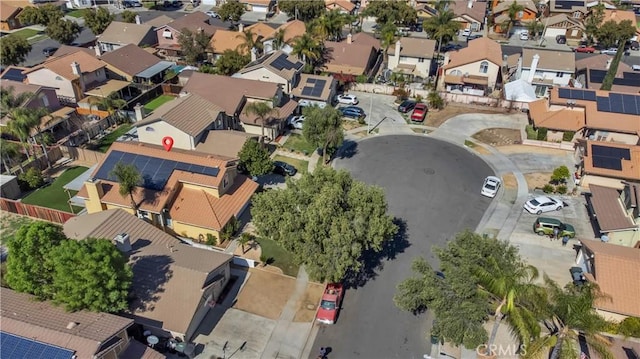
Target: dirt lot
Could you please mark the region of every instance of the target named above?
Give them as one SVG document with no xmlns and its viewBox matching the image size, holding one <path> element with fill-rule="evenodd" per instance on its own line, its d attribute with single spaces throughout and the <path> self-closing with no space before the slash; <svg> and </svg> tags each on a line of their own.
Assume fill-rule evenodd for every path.
<svg viewBox="0 0 640 359">
<path fill-rule="evenodd" d="M 471 137 L 481 142 L 494 146 L 503 146 L 516 144 L 521 142 L 520 130 L 497 128 L 489 128 L 476 133 Z"/>
<path fill-rule="evenodd" d="M 528 174 L 524 174 L 526 180 L 530 191 L 536 188 L 542 188 L 545 184 L 549 183 L 550 177 L 553 173 L 526 173 Z"/>
<path fill-rule="evenodd" d="M 512 173 L 507 173 L 502 176 L 503 182 L 504 187 L 510 189 L 517 189 L 517 181 L 515 177 Z"/>
<path fill-rule="evenodd" d="M 278 319 L 284 307 L 295 288 L 296 279 L 294 278 L 273 273 L 256 268 L 249 269 L 250 275 L 239 295 L 234 308 L 258 315 L 270 319 Z"/>
<path fill-rule="evenodd" d="M 438 127 L 452 117 L 462 114 L 470 113 L 501 114 L 506 112 L 495 109 L 491 109 L 481 106 L 457 104 L 448 104 L 444 109 L 440 110 L 430 110 L 425 123 L 426 126 Z"/>
<path fill-rule="evenodd" d="M 343 120 L 342 123 L 342 127 L 344 131 L 348 131 L 356 128 L 366 126 L 361 124 L 357 121 L 349 120 Z"/>
<path fill-rule="evenodd" d="M 565 155 L 568 151 L 551 148 L 539 147 L 535 146 L 517 145 L 509 145 L 505 146 L 500 146 L 499 151 L 504 154 L 527 153 L 533 153 L 554 155 L 561 156 Z"/>
<path fill-rule="evenodd" d="M 293 320 L 295 322 L 312 322 L 314 319 L 317 307 L 320 301 L 324 288 L 323 284 L 313 283 L 309 283 L 306 288 L 305 292 L 302 298 L 298 301 L 297 306 L 297 310 Z"/>
</svg>

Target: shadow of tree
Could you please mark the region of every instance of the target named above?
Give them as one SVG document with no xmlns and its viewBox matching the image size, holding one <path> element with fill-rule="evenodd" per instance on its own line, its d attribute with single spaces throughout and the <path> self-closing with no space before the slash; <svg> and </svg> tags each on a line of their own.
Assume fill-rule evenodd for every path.
<svg viewBox="0 0 640 359">
<path fill-rule="evenodd" d="M 361 259 L 363 263 L 363 268 L 358 272 L 353 272 L 347 273 L 344 283 L 349 288 L 354 288 L 361 287 L 369 281 L 377 276 L 377 272 L 384 268 L 383 261 L 396 259 L 397 254 L 402 253 L 410 246 L 407 236 L 407 225 L 404 220 L 396 217 L 393 222 L 398 228 L 396 235 L 392 238 L 384 243 L 382 249 L 378 252 L 371 250 L 366 251 L 362 254 Z"/>
<path fill-rule="evenodd" d="M 350 158 L 357 154 L 357 146 L 358 146 L 357 142 L 356 142 L 352 140 L 345 140 L 340 148 L 339 148 L 334 157 L 337 158 L 341 159 Z"/>
<path fill-rule="evenodd" d="M 160 294 L 164 292 L 164 285 L 171 279 L 173 274 L 170 266 L 174 259 L 167 255 L 152 255 L 140 256 L 136 255 L 139 249 L 151 242 L 144 240 L 137 240 L 133 248 L 135 252 L 130 257 L 131 266 L 133 273 L 133 280 L 130 301 L 130 308 L 132 312 L 137 311 L 144 311 L 153 310 L 155 302 L 159 300 Z"/>
</svg>

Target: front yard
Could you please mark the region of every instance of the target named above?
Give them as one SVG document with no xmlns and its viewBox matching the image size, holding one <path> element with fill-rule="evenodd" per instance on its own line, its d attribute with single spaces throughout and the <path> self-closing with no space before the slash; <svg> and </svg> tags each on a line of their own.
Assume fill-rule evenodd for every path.
<svg viewBox="0 0 640 359">
<path fill-rule="evenodd" d="M 293 255 L 285 250 L 276 242 L 272 240 L 258 237 L 256 240 L 259 244 L 261 249 L 261 257 L 268 259 L 270 265 L 276 266 L 282 270 L 285 275 L 293 276 L 297 276 L 299 267 L 294 261 Z"/>
<path fill-rule="evenodd" d="M 31 37 L 38 35 L 40 32 L 40 31 L 28 28 L 27 28 L 11 33 L 26 40 Z"/>
<path fill-rule="evenodd" d="M 67 212 L 71 211 L 68 202 L 70 196 L 62 187 L 89 169 L 86 167 L 77 166 L 68 169 L 58 177 L 50 185 L 37 189 L 26 197 L 22 199 L 23 203 L 41 206 Z M 74 206 L 73 213 L 77 213 L 82 209 Z M 72 198 L 77 192 L 75 191 L 69 191 Z"/>
<path fill-rule="evenodd" d="M 281 161 L 289 164 L 293 166 L 297 169 L 300 174 L 304 174 L 308 172 L 308 166 L 309 162 L 307 161 L 295 158 L 277 155 L 272 159 L 275 161 Z"/>
<path fill-rule="evenodd" d="M 292 133 L 288 138 L 283 147 L 289 150 L 294 152 L 298 152 L 309 156 L 312 152 L 316 150 L 316 146 L 310 144 L 305 140 L 303 136 L 298 134 Z"/>
</svg>

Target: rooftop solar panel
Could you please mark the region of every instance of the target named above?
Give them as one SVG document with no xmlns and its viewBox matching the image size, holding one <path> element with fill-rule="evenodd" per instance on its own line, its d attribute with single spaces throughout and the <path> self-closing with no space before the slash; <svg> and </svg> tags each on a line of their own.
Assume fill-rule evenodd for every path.
<svg viewBox="0 0 640 359">
<path fill-rule="evenodd" d="M 25 80 L 26 76 L 27 75 L 22 74 L 22 69 L 11 68 L 11 69 L 6 70 L 2 77 L 3 80 L 10 80 L 19 82 L 23 82 Z"/>
<path fill-rule="evenodd" d="M 560 88 L 559 91 L 559 97 L 562 98 L 570 99 L 571 97 L 571 92 L 569 88 Z"/>
<path fill-rule="evenodd" d="M 609 98 L 607 97 L 602 97 L 598 96 L 596 99 L 597 106 L 597 110 L 600 111 L 606 112 L 610 112 L 610 107 Z"/>
<path fill-rule="evenodd" d="M 314 88 L 315 87 L 303 87 L 301 95 L 304 96 L 312 96 L 312 95 Z"/>
<path fill-rule="evenodd" d="M 74 351 L 29 339 L 0 331 L 0 346 L 2 349 L 1 359 L 71 359 L 74 355 Z"/>
<path fill-rule="evenodd" d="M 593 156 L 606 157 L 621 159 L 630 160 L 630 150 L 625 148 L 611 147 L 607 146 L 595 145 L 591 145 L 591 151 Z"/>
<path fill-rule="evenodd" d="M 594 167 L 607 169 L 614 170 L 618 170 L 618 171 L 622 170 L 622 164 L 620 160 L 618 159 L 611 158 L 605 157 L 593 157 L 592 162 L 592 163 Z"/>
<path fill-rule="evenodd" d="M 591 101 L 595 101 L 596 99 L 596 95 L 595 91 L 590 91 L 584 90 L 583 93 L 583 99 L 586 100 Z"/>
</svg>

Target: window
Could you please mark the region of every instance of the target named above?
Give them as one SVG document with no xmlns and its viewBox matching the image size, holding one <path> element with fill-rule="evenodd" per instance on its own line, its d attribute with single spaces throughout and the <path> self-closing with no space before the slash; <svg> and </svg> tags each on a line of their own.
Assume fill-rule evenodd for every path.
<svg viewBox="0 0 640 359">
<path fill-rule="evenodd" d="M 556 77 L 561 78 L 563 77 L 564 73 L 562 72 L 556 72 Z"/>
<path fill-rule="evenodd" d="M 487 73 L 488 71 L 488 62 L 486 61 L 482 61 L 480 65 L 480 73 Z"/>
<path fill-rule="evenodd" d="M 518 19 L 522 19 L 524 15 L 524 11 L 519 11 L 517 15 Z"/>
<path fill-rule="evenodd" d="M 462 76 L 462 72 L 459 70 L 453 70 L 450 74 L 454 76 Z"/>
<path fill-rule="evenodd" d="M 581 14 L 582 15 L 580 11 L 575 11 L 572 16 L 573 18 L 577 19 L 581 18 Z"/>
<path fill-rule="evenodd" d="M 420 63 L 424 63 L 425 59 L 423 58 L 419 58 L 418 61 Z"/>
<path fill-rule="evenodd" d="M 45 96 L 44 94 L 40 96 L 41 102 L 42 102 L 44 107 L 48 107 L 49 105 L 49 101 L 46 95 Z"/>
</svg>

